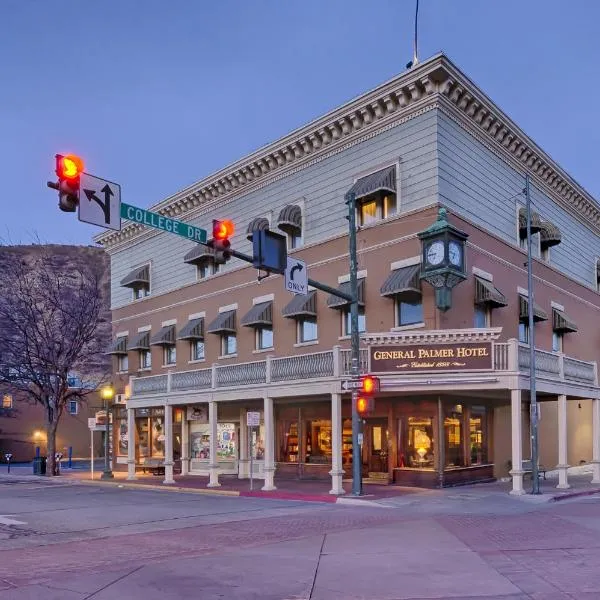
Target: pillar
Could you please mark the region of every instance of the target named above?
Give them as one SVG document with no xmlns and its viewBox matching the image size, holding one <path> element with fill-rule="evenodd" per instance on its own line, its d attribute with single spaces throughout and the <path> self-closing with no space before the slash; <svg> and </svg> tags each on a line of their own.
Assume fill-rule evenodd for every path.
<svg viewBox="0 0 600 600">
<path fill-rule="evenodd" d="M 522 408 L 521 389 L 511 390 L 511 437 L 512 457 L 511 455 L 512 467 L 510 474 L 512 477 L 512 490 L 509 492 L 514 495 L 523 495 L 525 492 L 523 486 L 523 478 L 524 472 L 522 468 L 523 453 L 522 448 Z"/>
<path fill-rule="evenodd" d="M 181 451 L 181 475 L 189 475 L 190 458 L 189 435 L 189 423 L 187 419 L 187 407 L 184 407 L 183 411 L 182 420 L 182 428 Z"/>
<path fill-rule="evenodd" d="M 209 449 L 210 453 L 209 470 L 209 482 L 206 487 L 220 487 L 218 476 L 217 444 L 217 421 L 218 417 L 217 404 L 215 401 L 209 401 L 209 424 L 210 430 Z"/>
<path fill-rule="evenodd" d="M 333 495 L 340 495 L 345 493 L 342 484 L 342 477 L 344 473 L 342 466 L 343 465 L 342 450 L 342 417 L 341 394 L 335 393 L 331 395 L 331 411 L 332 433 L 332 469 L 330 473 L 332 480 L 332 487 L 329 493 Z"/>
<path fill-rule="evenodd" d="M 135 419 L 135 409 L 128 407 L 127 412 L 128 427 L 127 431 L 128 439 L 128 456 L 127 460 L 128 470 L 128 474 L 127 479 L 131 481 L 136 480 L 135 459 L 136 438 Z"/>
<path fill-rule="evenodd" d="M 274 483 L 275 463 L 274 459 L 275 453 L 274 417 L 273 402 L 273 398 L 264 397 L 264 402 L 265 443 L 265 454 L 264 463 L 265 483 L 261 490 L 268 491 L 276 490 Z"/>
<path fill-rule="evenodd" d="M 239 458 L 238 479 L 244 479 L 249 477 L 248 431 L 247 420 L 247 409 L 243 408 L 240 411 L 240 429 L 239 452 Z"/>
<path fill-rule="evenodd" d="M 557 468 L 559 476 L 559 482 L 556 487 L 559 489 L 567 489 L 569 488 L 567 472 L 568 467 L 567 444 L 567 399 L 566 395 L 558 395 L 558 463 Z"/>
<path fill-rule="evenodd" d="M 593 418 L 592 425 L 592 457 L 593 471 L 592 484 L 600 484 L 600 398 L 593 398 L 592 403 Z"/>
<path fill-rule="evenodd" d="M 175 484 L 173 476 L 173 467 L 174 463 L 173 458 L 173 407 L 167 403 L 164 407 L 165 417 L 164 421 L 165 437 L 165 457 L 164 461 L 165 469 L 165 478 L 162 484 Z"/>
</svg>

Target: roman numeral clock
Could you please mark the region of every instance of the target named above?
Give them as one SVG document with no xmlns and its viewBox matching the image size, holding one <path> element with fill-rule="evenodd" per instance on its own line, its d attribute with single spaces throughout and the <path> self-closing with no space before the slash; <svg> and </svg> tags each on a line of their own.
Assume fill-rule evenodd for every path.
<svg viewBox="0 0 600 600">
<path fill-rule="evenodd" d="M 437 308 L 443 311 L 450 309 L 452 304 L 452 289 L 461 282 L 467 278 L 465 259 L 465 246 L 468 235 L 450 224 L 447 219 L 448 215 L 446 207 L 439 207 L 437 220 L 427 229 L 418 234 L 422 247 L 421 273 L 420 278 L 434 287 L 436 304 Z"/>
</svg>

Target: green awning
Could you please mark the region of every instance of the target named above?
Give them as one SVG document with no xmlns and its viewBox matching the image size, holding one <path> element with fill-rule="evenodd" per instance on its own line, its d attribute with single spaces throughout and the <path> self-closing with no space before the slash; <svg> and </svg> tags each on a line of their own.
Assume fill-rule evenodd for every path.
<svg viewBox="0 0 600 600">
<path fill-rule="evenodd" d="M 421 266 L 417 264 L 393 270 L 379 290 L 382 296 L 393 296 L 405 292 L 412 292 L 421 294 L 421 287 L 420 276 Z"/>
<path fill-rule="evenodd" d="M 506 297 L 489 281 L 475 276 L 475 304 L 488 305 L 492 307 L 504 307 L 508 305 Z"/>
<path fill-rule="evenodd" d="M 316 317 L 317 313 L 316 308 L 316 291 L 312 290 L 306 295 L 299 294 L 294 296 L 290 302 L 286 305 L 282 311 L 282 315 L 287 318 Z"/>
<path fill-rule="evenodd" d="M 273 301 L 267 301 L 269 302 L 260 303 L 253 306 L 250 310 L 241 320 L 241 325 L 244 326 L 254 327 L 271 326 L 273 322 L 272 313 Z"/>
<path fill-rule="evenodd" d="M 204 340 L 204 318 L 198 318 L 189 320 L 180 331 L 176 339 L 196 341 L 197 340 Z"/>
<path fill-rule="evenodd" d="M 387 191 L 392 193 L 396 193 L 396 169 L 394 165 L 386 168 L 359 179 L 354 184 L 348 191 L 348 193 L 354 193 L 356 201 L 360 199 L 380 191 Z"/>
<path fill-rule="evenodd" d="M 526 322 L 528 319 L 528 306 L 529 302 L 527 297 L 520 295 L 519 298 L 519 320 L 522 322 Z M 546 312 L 542 309 L 534 302 L 533 309 L 533 317 L 535 322 L 544 321 L 548 320 L 548 316 Z"/>
<path fill-rule="evenodd" d="M 129 287 L 134 288 L 145 284 L 149 284 L 150 280 L 150 265 L 144 265 L 133 270 L 124 278 L 121 280 L 120 285 L 123 287 Z"/>
<path fill-rule="evenodd" d="M 553 331 L 560 333 L 569 333 L 578 331 L 576 324 L 562 311 L 553 308 Z"/>
<path fill-rule="evenodd" d="M 328 308 L 341 309 L 350 306 L 350 302 L 340 297 L 331 294 L 327 301 Z M 358 301 L 359 306 L 365 306 L 365 278 L 360 278 L 357 283 Z M 338 287 L 338 291 L 351 295 L 350 281 L 342 283 Z"/>
<path fill-rule="evenodd" d="M 161 328 L 158 333 L 153 336 L 150 341 L 150 345 L 157 345 L 161 346 L 174 345 L 176 344 L 175 333 L 175 325 L 169 325 Z"/>
<path fill-rule="evenodd" d="M 216 334 L 229 333 L 234 333 L 236 330 L 236 310 L 221 312 L 209 325 L 207 328 L 207 332 Z"/>
</svg>

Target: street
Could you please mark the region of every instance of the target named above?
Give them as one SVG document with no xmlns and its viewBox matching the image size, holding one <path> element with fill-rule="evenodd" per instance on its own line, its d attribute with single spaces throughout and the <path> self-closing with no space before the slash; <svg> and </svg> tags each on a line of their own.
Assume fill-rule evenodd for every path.
<svg viewBox="0 0 600 600">
<path fill-rule="evenodd" d="M 435 490 L 355 505 L 233 497 L 158 490 L 135 490 L 108 485 L 4 476 L 0 480 L 0 599 L 137 599 L 222 598 L 292 600 L 471 598 L 541 599 L 594 598 L 600 597 L 600 496 L 592 496 L 552 503 L 485 492 L 476 486 L 451 490 Z"/>
</svg>

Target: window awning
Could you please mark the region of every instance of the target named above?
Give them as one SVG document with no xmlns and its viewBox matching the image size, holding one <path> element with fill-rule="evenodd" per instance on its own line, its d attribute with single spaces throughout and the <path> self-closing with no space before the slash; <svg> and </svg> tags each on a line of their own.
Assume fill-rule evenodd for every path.
<svg viewBox="0 0 600 600">
<path fill-rule="evenodd" d="M 269 230 L 269 222 L 267 218 L 263 217 L 257 217 L 251 221 L 248 225 L 246 232 L 248 241 L 252 239 L 252 234 L 254 231 Z"/>
<path fill-rule="evenodd" d="M 540 243 L 542 247 L 549 247 L 557 245 L 561 243 L 562 239 L 561 233 L 558 227 L 551 223 L 547 221 L 543 221 L 541 225 L 540 234 Z"/>
<path fill-rule="evenodd" d="M 175 325 L 170 325 L 162 327 L 150 340 L 150 345 L 157 345 L 161 346 L 174 345 L 176 344 L 175 333 Z"/>
<path fill-rule="evenodd" d="M 273 322 L 272 311 L 273 302 L 271 300 L 266 302 L 254 305 L 250 310 L 241 320 L 241 325 L 244 326 L 254 327 L 271 326 Z"/>
<path fill-rule="evenodd" d="M 207 328 L 207 332 L 216 334 L 227 333 L 234 333 L 236 330 L 236 310 L 221 312 L 209 325 Z"/>
<path fill-rule="evenodd" d="M 204 318 L 198 318 L 189 320 L 180 331 L 176 339 L 185 340 L 204 340 Z"/>
<path fill-rule="evenodd" d="M 564 333 L 577 332 L 578 329 L 575 323 L 562 311 L 553 308 L 553 329 L 555 332 Z"/>
<path fill-rule="evenodd" d="M 393 296 L 405 292 L 412 292 L 421 293 L 420 275 L 421 265 L 417 264 L 393 270 L 390 274 L 380 289 L 381 296 Z"/>
<path fill-rule="evenodd" d="M 528 320 L 528 306 L 529 302 L 527 297 L 520 295 L 519 298 L 519 318 L 521 322 Z M 534 302 L 533 309 L 533 316 L 535 322 L 544 321 L 548 320 L 548 314 L 544 311 Z"/>
<path fill-rule="evenodd" d="M 342 309 L 350 305 L 349 301 L 331 294 L 327 301 L 327 305 L 329 308 Z M 358 301 L 359 306 L 365 306 L 365 279 L 362 278 L 357 281 Z M 338 286 L 338 291 L 351 295 L 350 282 L 344 282 Z"/>
<path fill-rule="evenodd" d="M 283 308 L 282 313 L 283 316 L 289 318 L 312 317 L 316 317 L 317 313 L 316 298 L 316 291 L 312 290 L 306 295 L 295 295 L 289 303 Z"/>
<path fill-rule="evenodd" d="M 487 305 L 493 307 L 504 307 L 508 305 L 506 297 L 489 281 L 476 276 L 475 279 L 475 304 Z"/>
<path fill-rule="evenodd" d="M 391 166 L 359 179 L 358 179 L 348 191 L 348 193 L 354 193 L 356 200 L 358 200 L 379 191 L 388 191 L 394 193 L 396 192 L 396 170 L 395 166 Z"/>
<path fill-rule="evenodd" d="M 150 331 L 144 331 L 136 335 L 129 346 L 129 350 L 150 350 Z"/>
<path fill-rule="evenodd" d="M 149 265 L 144 265 L 133 270 L 124 278 L 121 280 L 120 285 L 123 287 L 136 287 L 145 284 L 149 284 L 150 280 L 150 269 Z"/>
<path fill-rule="evenodd" d="M 128 336 L 120 336 L 115 339 L 109 350 L 106 354 L 121 355 L 127 355 L 128 351 Z"/>
<path fill-rule="evenodd" d="M 287 233 L 297 233 L 301 231 L 302 227 L 302 215 L 300 206 L 296 205 L 286 205 L 280 212 L 278 219 L 278 228 Z"/>
<path fill-rule="evenodd" d="M 519 229 L 521 238 L 526 237 L 527 233 L 527 212 L 526 208 L 519 208 Z M 540 215 L 534 211 L 531 211 L 531 230 L 532 234 L 539 232 L 542 228 L 542 221 Z"/>
<path fill-rule="evenodd" d="M 206 246 L 200 244 L 196 244 L 184 257 L 184 263 L 199 265 L 205 262 L 211 261 L 214 257 L 214 251 L 210 248 Z"/>
</svg>

